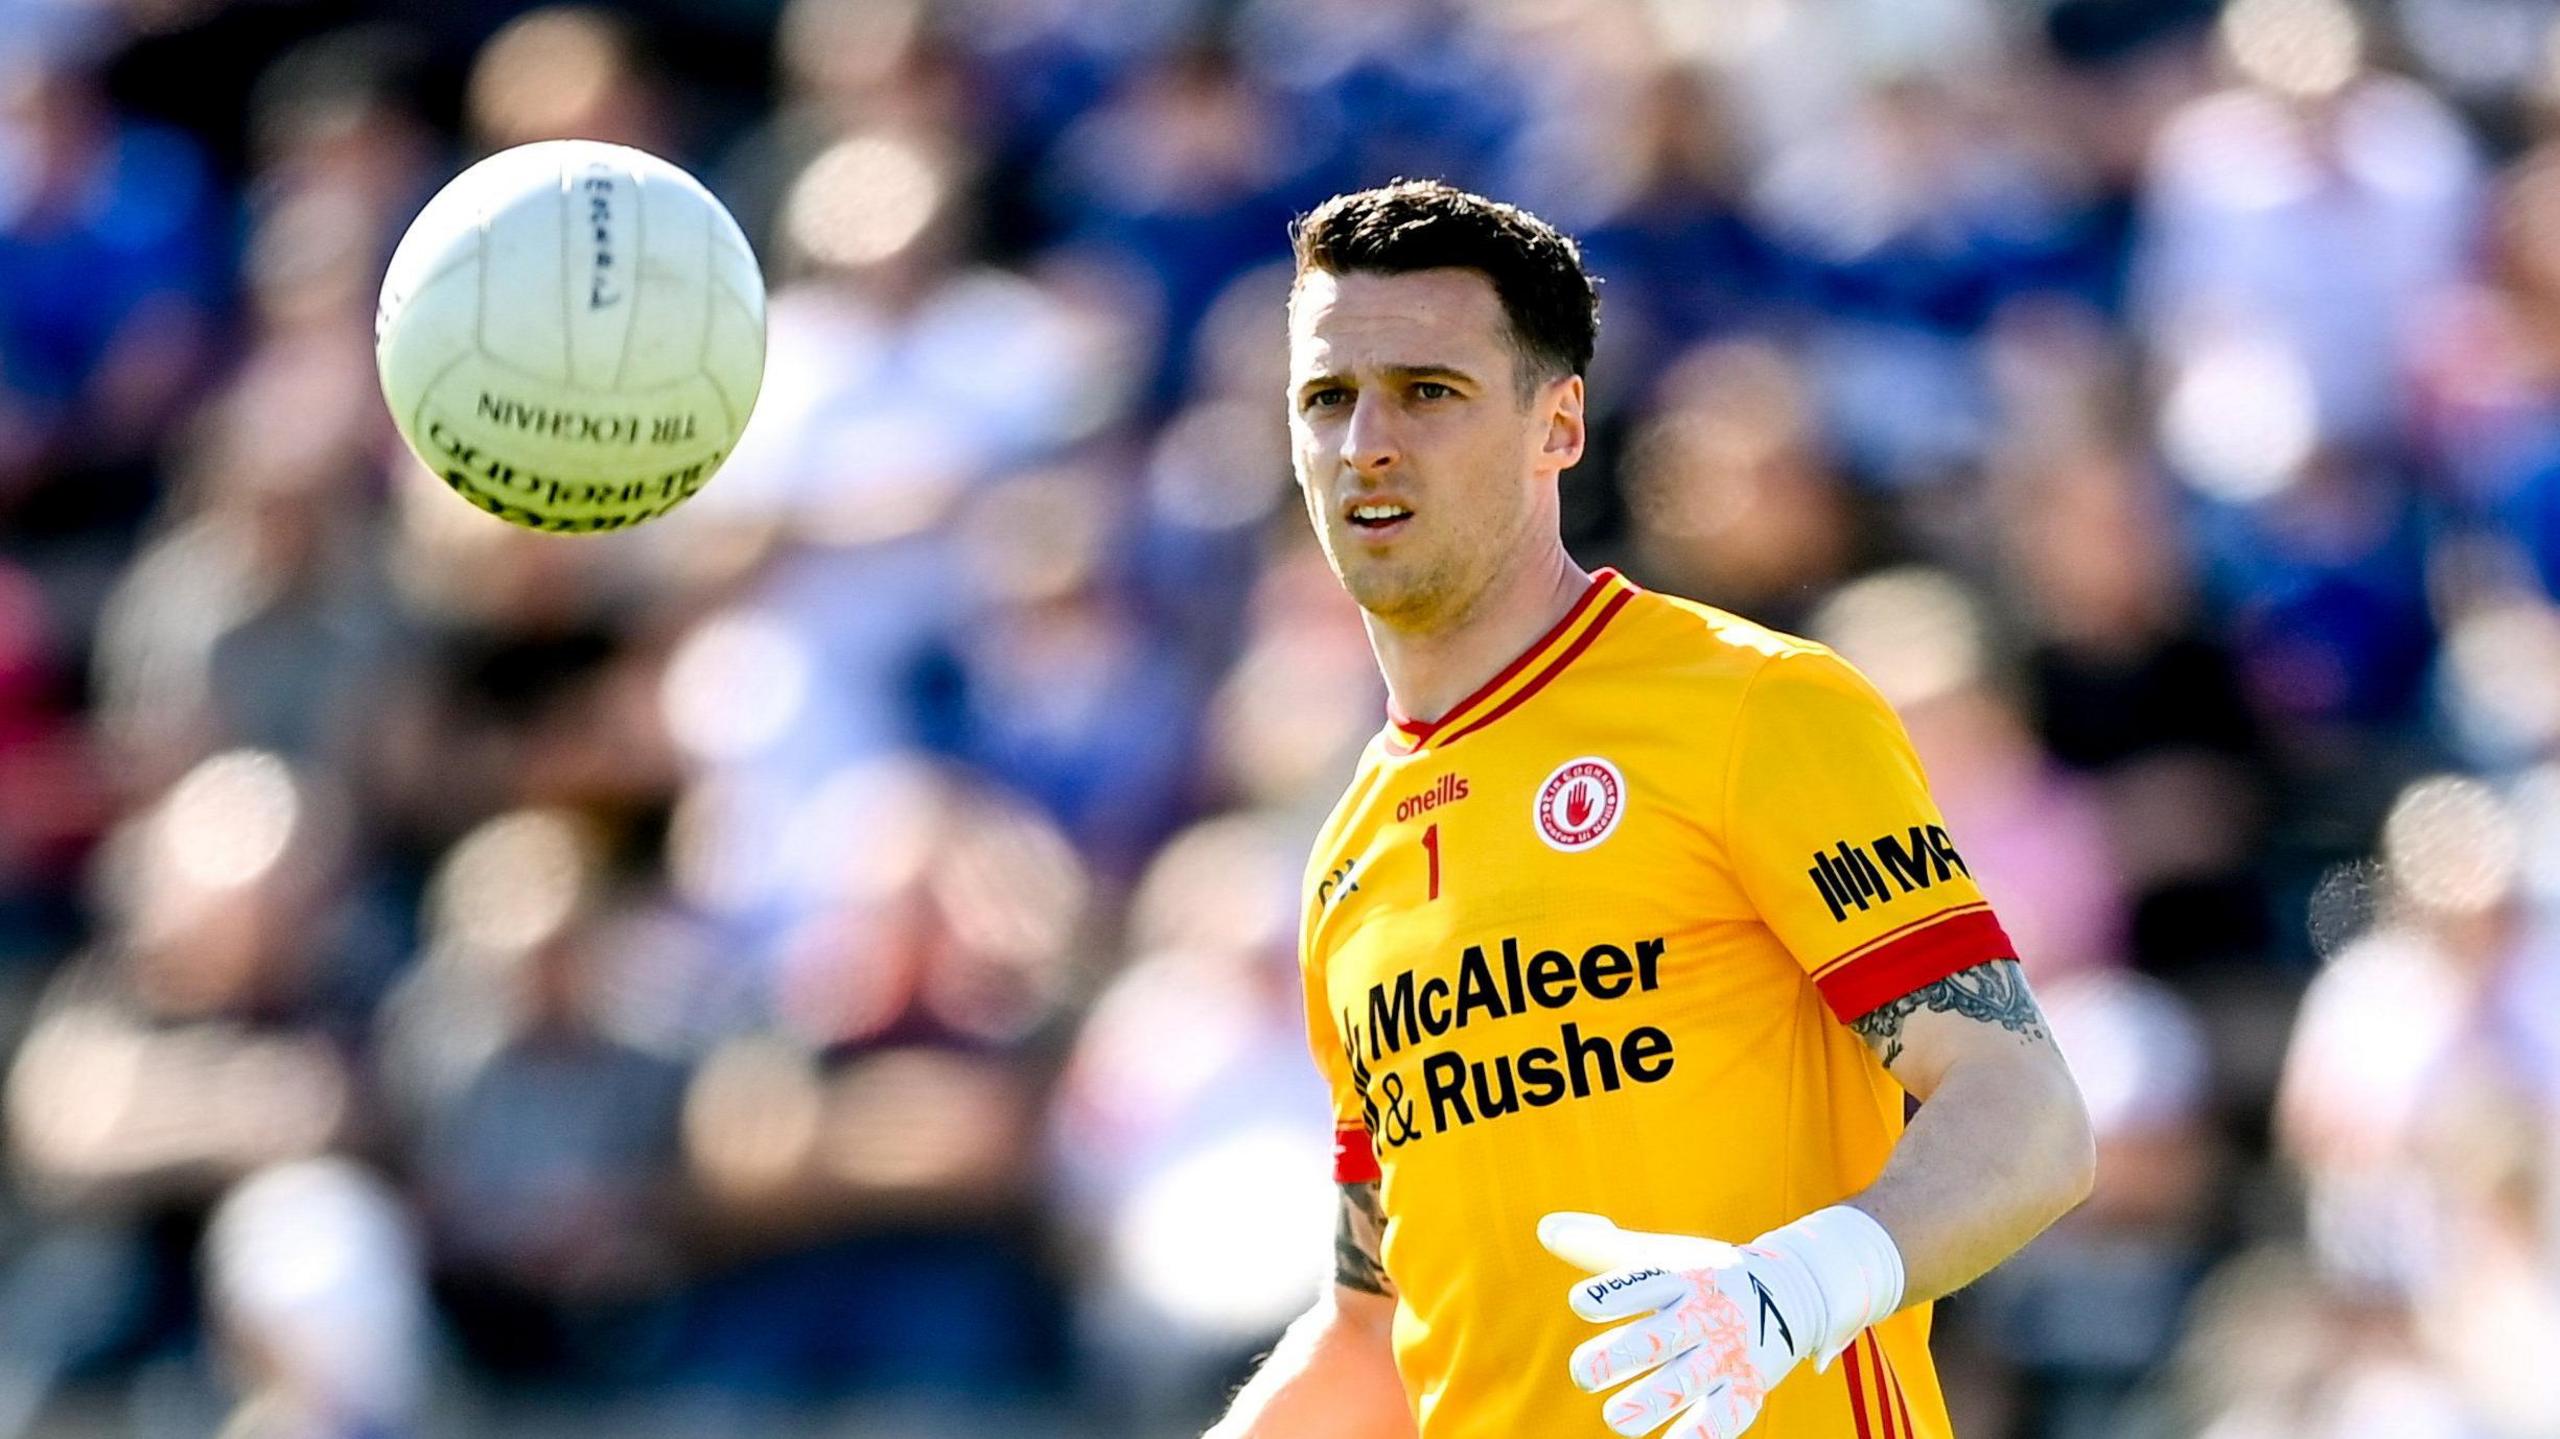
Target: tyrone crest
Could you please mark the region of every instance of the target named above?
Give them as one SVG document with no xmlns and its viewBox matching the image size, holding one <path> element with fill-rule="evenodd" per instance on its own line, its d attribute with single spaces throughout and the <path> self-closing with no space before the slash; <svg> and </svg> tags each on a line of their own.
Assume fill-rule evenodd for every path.
<svg viewBox="0 0 2560 1439">
<path fill-rule="evenodd" d="M 1540 836 L 1550 847 L 1566 854 L 1586 850 L 1608 838 L 1624 812 L 1625 785 L 1621 773 L 1612 763 L 1594 755 L 1568 761 L 1556 769 L 1542 784 L 1535 799 L 1533 817 Z"/>
</svg>

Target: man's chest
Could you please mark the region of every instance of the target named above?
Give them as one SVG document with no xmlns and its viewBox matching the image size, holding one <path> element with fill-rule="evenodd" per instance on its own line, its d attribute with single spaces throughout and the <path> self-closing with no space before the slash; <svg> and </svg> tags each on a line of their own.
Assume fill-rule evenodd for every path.
<svg viewBox="0 0 2560 1439">
<path fill-rule="evenodd" d="M 1756 1034 L 1790 1011 L 1801 976 L 1775 947 L 1726 863 L 1713 800 L 1718 782 L 1670 744 L 1540 744 L 1526 737 L 1507 745 L 1410 756 L 1364 776 L 1317 876 L 1307 935 L 1332 1035 L 1367 1106 L 1382 1155 L 1396 1160 L 1436 1136 L 1512 1134 L 1535 1113 L 1581 1114 L 1584 1103 L 1615 1104 L 1726 1063 L 1736 1034 Z"/>
<path fill-rule="evenodd" d="M 1352 968 L 1390 956 L 1410 958 L 1510 936 L 1523 940 L 1602 924 L 1661 927 L 1747 908 L 1727 872 L 1712 802 L 1713 783 L 1690 754 L 1624 737 L 1613 745 L 1522 737 L 1505 744 L 1483 743 L 1389 759 L 1364 774 L 1322 864 L 1310 903 L 1308 939 L 1332 964 Z"/>
<path fill-rule="evenodd" d="M 1410 1041 L 1543 1011 L 1562 1011 L 1660 989 L 1667 949 L 1703 921 L 1748 917 L 1749 907 L 1725 864 L 1709 798 L 1714 787 L 1691 757 L 1662 744 L 1545 742 L 1524 735 L 1504 744 L 1463 745 L 1388 762 L 1366 776 L 1317 880 L 1309 916 L 1310 953 L 1322 959 L 1331 1007 L 1363 1021 L 1374 995 L 1383 997 L 1383 1016 Z"/>
</svg>

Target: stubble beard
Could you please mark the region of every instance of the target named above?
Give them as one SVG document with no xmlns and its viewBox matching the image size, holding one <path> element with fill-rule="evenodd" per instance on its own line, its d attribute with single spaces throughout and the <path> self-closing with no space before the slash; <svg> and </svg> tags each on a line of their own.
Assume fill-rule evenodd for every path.
<svg viewBox="0 0 2560 1439">
<path fill-rule="evenodd" d="M 1460 567 L 1447 554 L 1426 558 L 1404 555 L 1377 556 L 1364 553 L 1356 528 L 1338 532 L 1328 525 L 1324 492 L 1301 477 L 1300 484 L 1310 520 L 1338 583 L 1368 617 L 1400 629 L 1430 628 L 1448 593 L 1461 585 Z"/>
<path fill-rule="evenodd" d="M 1534 522 L 1535 507 L 1523 506 L 1476 534 L 1431 535 L 1427 553 L 1365 554 L 1354 528 L 1338 534 L 1326 525 L 1321 488 L 1300 481 L 1310 515 L 1338 582 L 1372 622 L 1409 634 L 1446 633 L 1462 627 L 1499 584 L 1502 571 L 1524 551 L 1523 535 Z M 1450 524 L 1451 513 L 1443 510 L 1423 522 Z"/>
<path fill-rule="evenodd" d="M 1464 603 L 1465 576 L 1454 557 L 1444 555 L 1425 560 L 1375 562 L 1364 556 L 1353 556 L 1350 563 L 1336 565 L 1337 576 L 1350 596 L 1372 617 L 1399 630 L 1441 629 L 1453 616 L 1448 612 Z"/>
<path fill-rule="evenodd" d="M 1388 558 L 1351 555 L 1349 565 L 1337 554 L 1336 574 L 1346 591 L 1374 621 L 1408 634 L 1446 633 L 1463 627 L 1499 582 L 1502 570 L 1513 561 L 1525 517 L 1514 517 L 1512 523 L 1478 536 L 1453 536 L 1433 554 Z"/>
</svg>

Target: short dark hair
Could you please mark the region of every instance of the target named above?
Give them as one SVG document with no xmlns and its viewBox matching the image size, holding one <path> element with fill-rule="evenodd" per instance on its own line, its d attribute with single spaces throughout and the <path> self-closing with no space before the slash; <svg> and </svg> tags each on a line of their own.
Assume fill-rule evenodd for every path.
<svg viewBox="0 0 2560 1439">
<path fill-rule="evenodd" d="M 1505 311 L 1521 364 L 1523 395 L 1545 380 L 1588 372 L 1598 329 L 1598 297 L 1575 242 L 1529 211 L 1433 180 L 1400 180 L 1386 186 L 1334 196 L 1294 222 L 1290 230 L 1298 277 L 1314 269 L 1336 274 L 1363 272 L 1394 274 L 1440 268 L 1474 269 L 1489 278 Z"/>
</svg>

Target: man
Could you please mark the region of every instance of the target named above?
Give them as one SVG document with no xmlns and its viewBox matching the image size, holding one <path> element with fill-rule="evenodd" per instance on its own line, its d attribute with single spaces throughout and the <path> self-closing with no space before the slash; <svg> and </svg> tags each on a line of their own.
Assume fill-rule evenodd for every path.
<svg viewBox="0 0 2560 1439">
<path fill-rule="evenodd" d="M 1825 649 L 1576 565 L 1558 537 L 1558 476 L 1580 458 L 1597 304 L 1574 244 L 1529 214 L 1436 183 L 1407 183 L 1333 199 L 1299 222 L 1291 313 L 1292 429 L 1297 473 L 1318 538 L 1365 618 L 1393 712 L 1319 839 L 1309 867 L 1302 951 L 1311 1043 L 1335 1093 L 1341 1214 L 1335 1282 L 1240 1395 L 1212 1439 L 1557 1439 L 1616 1433 L 1941 1439 L 1951 1431 L 1926 1348 L 1930 1302 L 1995 1265 L 2086 1195 L 2094 1162 L 2086 1115 L 2000 928 L 1944 829 L 1899 721 L 1863 678 Z"/>
</svg>

